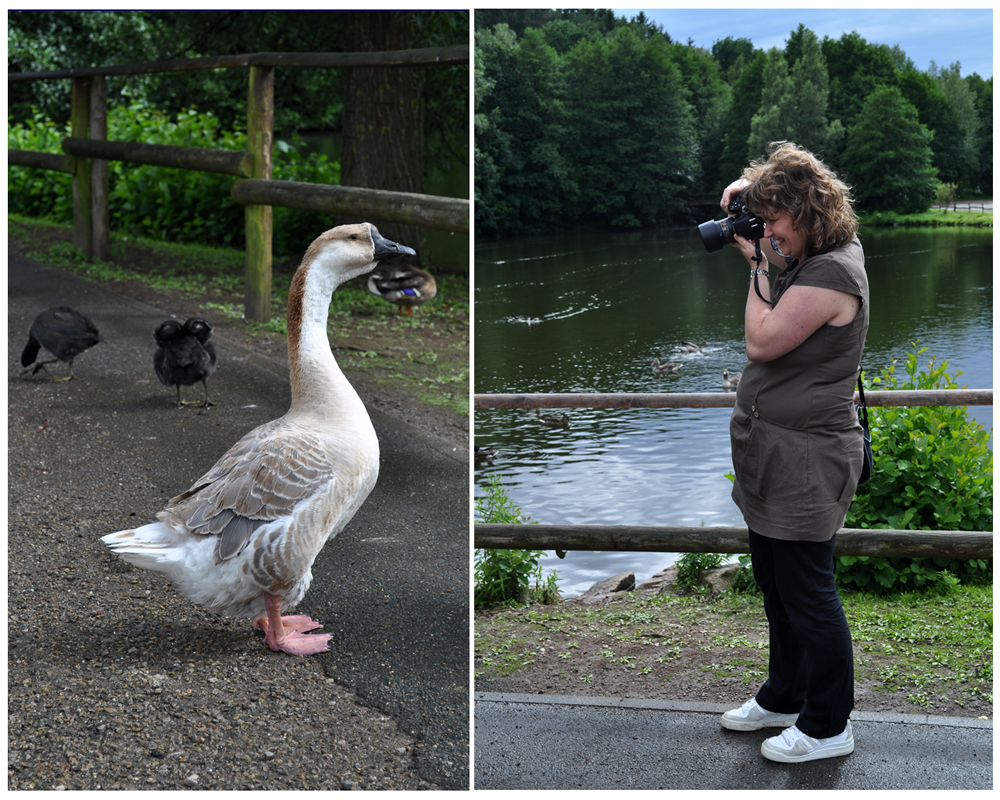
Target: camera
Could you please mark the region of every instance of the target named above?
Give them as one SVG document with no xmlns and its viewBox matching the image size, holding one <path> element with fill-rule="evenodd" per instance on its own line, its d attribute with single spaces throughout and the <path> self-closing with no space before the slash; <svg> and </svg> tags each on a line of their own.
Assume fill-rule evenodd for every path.
<svg viewBox="0 0 1000 800">
<path fill-rule="evenodd" d="M 756 240 L 762 238 L 764 233 L 764 223 L 749 211 L 741 197 L 737 195 L 731 199 L 728 205 L 728 210 L 731 216 L 721 220 L 710 220 L 697 226 L 706 250 L 710 253 L 718 251 L 725 245 L 733 242 L 736 234 L 750 240 Z"/>
</svg>

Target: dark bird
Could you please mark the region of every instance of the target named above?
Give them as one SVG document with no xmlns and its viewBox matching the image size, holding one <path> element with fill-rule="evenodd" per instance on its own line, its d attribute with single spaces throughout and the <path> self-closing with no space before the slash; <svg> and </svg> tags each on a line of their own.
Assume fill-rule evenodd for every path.
<svg viewBox="0 0 1000 800">
<path fill-rule="evenodd" d="M 475 461 L 492 461 L 496 453 L 496 449 L 492 447 L 485 447 L 478 445 L 474 445 L 474 455 Z"/>
<path fill-rule="evenodd" d="M 217 354 L 209 340 L 212 328 L 208 322 L 199 317 L 189 318 L 182 326 L 177 320 L 167 320 L 158 326 L 153 335 L 158 346 L 153 358 L 154 369 L 161 382 L 168 386 L 177 386 L 177 407 L 184 405 L 197 405 L 203 408 L 212 405 L 207 387 L 207 379 L 214 371 L 217 365 Z M 204 385 L 205 397 L 202 402 L 181 400 L 181 386 L 191 386 L 200 381 Z"/>
<path fill-rule="evenodd" d="M 49 308 L 37 316 L 30 329 L 28 342 L 21 355 L 22 375 L 31 372 L 32 376 L 40 370 L 45 370 L 45 365 L 58 361 L 69 362 L 69 376 L 52 379 L 59 381 L 67 381 L 73 379 L 73 361 L 82 352 L 104 340 L 96 328 L 87 317 L 67 306 Z M 45 361 L 36 361 L 41 347 L 55 357 Z"/>
<path fill-rule="evenodd" d="M 415 267 L 409 266 L 392 266 L 382 265 L 369 275 L 367 285 L 370 292 L 398 305 L 401 313 L 412 314 L 412 308 L 436 297 L 436 282 L 432 275 Z"/>
<path fill-rule="evenodd" d="M 570 420 L 567 414 L 542 416 L 539 410 L 536 408 L 536 417 L 538 417 L 542 423 L 550 427 L 559 427 L 568 428 L 570 424 Z"/>
</svg>

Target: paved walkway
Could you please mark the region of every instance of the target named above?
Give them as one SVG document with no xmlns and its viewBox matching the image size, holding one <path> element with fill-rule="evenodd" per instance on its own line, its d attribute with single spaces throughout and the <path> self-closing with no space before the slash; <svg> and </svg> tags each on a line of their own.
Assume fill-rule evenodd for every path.
<svg viewBox="0 0 1000 800">
<path fill-rule="evenodd" d="M 73 730 L 86 724 L 77 702 L 62 687 L 75 684 L 74 664 L 82 657 L 94 674 L 106 661 L 130 674 L 150 668 L 169 683 L 161 697 L 182 697 L 181 672 L 174 664 L 182 645 L 151 644 L 151 632 L 167 630 L 188 636 L 187 659 L 210 676 L 213 663 L 240 677 L 252 662 L 265 682 L 274 666 L 308 675 L 307 664 L 320 664 L 327 676 L 394 720 L 400 734 L 415 740 L 414 757 L 422 778 L 446 789 L 469 786 L 469 474 L 467 453 L 385 414 L 371 413 L 381 446 L 381 472 L 376 488 L 348 527 L 323 549 L 313 568 L 314 578 L 300 609 L 322 620 L 332 650 L 299 663 L 268 651 L 246 623 L 187 611 L 176 591 L 157 575 L 127 566 L 111 555 L 97 537 L 153 518 L 166 500 L 184 490 L 248 430 L 287 411 L 289 395 L 287 367 L 253 353 L 235 337 L 213 336 L 221 364 L 209 383 L 215 405 L 209 411 L 172 408 L 175 392 L 159 383 L 152 370 L 153 330 L 168 315 L 98 284 L 9 252 L 8 295 L 8 514 L 9 602 L 17 615 L 8 625 L 10 655 L 20 666 L 10 666 L 11 707 L 26 709 L 18 727 L 28 737 L 57 712 L 34 707 L 32 698 L 58 694 L 59 735 L 76 741 L 75 755 L 101 765 L 110 745 L 108 730 Z M 36 313 L 66 303 L 90 316 L 106 340 L 75 360 L 76 380 L 60 383 L 20 376 L 20 354 Z M 64 754 L 28 744 L 17 752 L 19 775 L 44 775 L 63 768 Z M 207 702 L 247 691 L 235 678 L 196 686 Z M 179 788 L 143 755 L 135 771 L 151 788 Z M 322 753 L 331 742 L 288 756 L 322 774 L 330 768 Z M 300 731 L 328 723 L 333 694 L 310 700 L 321 711 L 297 724 Z M 275 695 L 259 700 L 262 721 L 285 714 L 285 700 Z M 369 758 L 362 743 L 353 759 L 361 767 L 386 757 L 378 750 Z M 241 731 L 220 734 L 221 747 L 238 751 Z M 214 775 L 225 774 L 225 757 L 214 751 L 207 761 Z M 338 735 L 349 741 L 350 719 L 336 720 Z M 70 787 L 92 788 L 78 771 Z M 50 375 L 66 375 L 66 364 L 50 365 Z M 181 712 L 180 726 L 199 722 Z M 209 788 L 207 766 L 199 786 Z M 239 761 L 232 762 L 233 775 L 242 774 Z"/>
<path fill-rule="evenodd" d="M 993 789 L 992 720 L 858 712 L 851 715 L 856 749 L 850 756 L 795 765 L 773 763 L 760 755 L 760 743 L 778 731 L 736 733 L 721 728 L 718 717 L 729 708 L 722 705 L 542 695 L 475 693 L 474 780 L 475 789 L 692 789 L 715 790 L 766 789 Z"/>
</svg>

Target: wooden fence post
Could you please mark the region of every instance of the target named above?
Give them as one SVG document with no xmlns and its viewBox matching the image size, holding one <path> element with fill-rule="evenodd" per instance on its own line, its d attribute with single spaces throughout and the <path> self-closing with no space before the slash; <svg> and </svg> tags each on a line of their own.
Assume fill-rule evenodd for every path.
<svg viewBox="0 0 1000 800">
<path fill-rule="evenodd" d="M 77 157 L 74 161 L 73 198 L 73 216 L 74 220 L 73 245 L 84 253 L 88 259 L 94 256 L 91 210 L 91 172 L 89 159 Z M 77 77 L 72 80 L 71 129 L 73 137 L 88 138 L 89 134 L 90 77 Z"/>
<path fill-rule="evenodd" d="M 93 159 L 91 163 L 91 206 L 94 256 L 97 260 L 110 261 L 109 167 L 107 160 Z M 90 89 L 90 139 L 107 140 L 107 92 L 105 76 L 93 76 Z"/>
<path fill-rule="evenodd" d="M 245 210 L 246 262 L 245 316 L 249 320 L 267 322 L 271 316 L 272 243 L 273 233 L 272 206 L 248 205 Z M 252 158 L 252 178 L 271 179 L 274 111 L 274 69 L 269 66 L 251 66 L 249 70 L 249 89 L 247 109 L 247 146 Z"/>
</svg>

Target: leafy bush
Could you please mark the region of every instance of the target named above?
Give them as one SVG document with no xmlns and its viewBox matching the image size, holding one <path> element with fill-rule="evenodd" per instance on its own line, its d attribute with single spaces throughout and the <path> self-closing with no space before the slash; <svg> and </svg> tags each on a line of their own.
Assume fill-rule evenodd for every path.
<svg viewBox="0 0 1000 800">
<path fill-rule="evenodd" d="M 520 605 L 528 602 L 533 593 L 540 602 L 553 602 L 557 596 L 557 575 L 553 573 L 543 581 L 542 570 L 539 561 L 544 555 L 544 550 L 481 549 L 476 550 L 474 568 L 474 596 L 476 609 L 505 605 Z M 477 514 L 483 522 L 493 524 L 527 524 L 528 518 L 521 515 L 521 509 L 515 506 L 501 483 L 498 475 L 492 473 L 488 478 L 485 498 L 476 498 L 475 502 Z M 532 588 L 532 578 L 536 584 Z"/>
<path fill-rule="evenodd" d="M 676 586 L 681 589 L 691 591 L 702 591 L 708 589 L 700 584 L 700 575 L 703 570 L 718 568 L 726 560 L 724 555 L 713 553 L 704 553 L 690 552 L 681 554 L 675 563 L 677 570 Z"/>
<path fill-rule="evenodd" d="M 989 432 L 969 417 L 964 406 L 870 408 L 873 447 L 877 461 L 871 481 L 859 488 L 844 527 L 870 529 L 950 530 L 989 531 L 993 530 L 992 453 L 989 447 Z M 839 557 L 837 565 L 838 580 L 842 586 L 855 586 L 878 592 L 935 586 L 945 592 L 954 578 L 971 583 L 992 581 L 992 559 L 930 559 Z M 928 348 L 915 349 L 913 353 L 907 355 L 905 369 L 909 379 L 902 381 L 896 376 L 896 361 L 870 382 L 877 387 L 902 390 L 959 388 L 955 380 L 961 373 L 947 374 L 947 361 L 937 365 L 932 356 L 925 371 L 918 369 L 918 359 Z"/>
<path fill-rule="evenodd" d="M 109 162 L 109 189 L 112 228 L 120 233 L 154 239 L 239 248 L 245 245 L 244 208 L 232 199 L 230 191 L 234 176 L 113 161 Z M 108 111 L 108 140 L 245 151 L 246 132 L 222 130 L 217 117 L 189 108 L 173 118 L 153 108 L 115 106 Z M 34 217 L 45 217 L 64 223 L 72 221 L 72 176 L 65 173 L 12 166 L 8 171 L 8 202 L 10 211 Z M 277 141 L 273 153 L 273 179 L 326 184 L 339 184 L 339 165 L 318 154 L 303 155 L 297 137 L 291 142 Z M 274 253 L 285 255 L 302 252 L 318 233 L 332 225 L 329 216 L 296 210 L 274 207 Z M 61 140 L 70 134 L 68 128 L 62 130 L 38 112 L 27 123 L 14 125 L 8 117 L 8 148 L 61 154 Z"/>
</svg>

